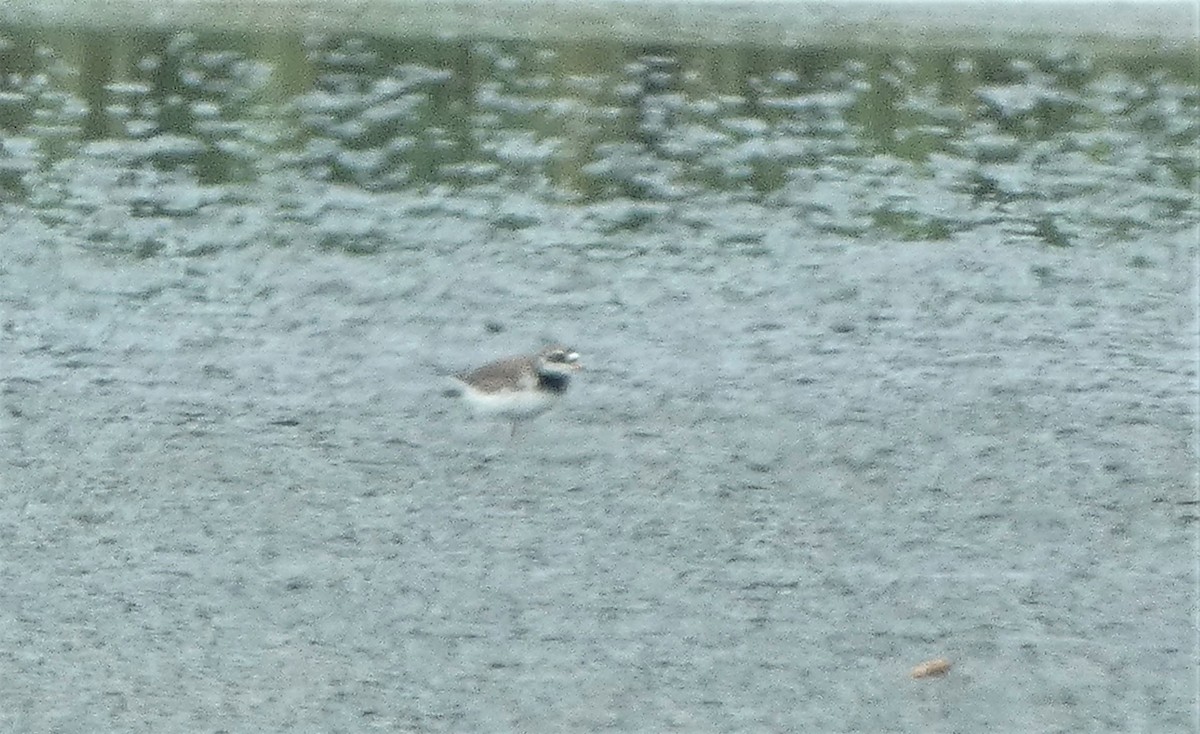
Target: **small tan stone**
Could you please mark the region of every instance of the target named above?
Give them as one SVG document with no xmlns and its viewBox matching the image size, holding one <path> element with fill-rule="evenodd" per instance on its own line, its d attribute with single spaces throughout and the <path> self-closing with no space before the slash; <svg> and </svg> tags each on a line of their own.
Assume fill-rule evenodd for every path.
<svg viewBox="0 0 1200 734">
<path fill-rule="evenodd" d="M 953 665 L 948 659 L 942 658 L 937 658 L 926 661 L 914 667 L 911 671 L 911 677 L 915 679 L 945 675 Z"/>
</svg>

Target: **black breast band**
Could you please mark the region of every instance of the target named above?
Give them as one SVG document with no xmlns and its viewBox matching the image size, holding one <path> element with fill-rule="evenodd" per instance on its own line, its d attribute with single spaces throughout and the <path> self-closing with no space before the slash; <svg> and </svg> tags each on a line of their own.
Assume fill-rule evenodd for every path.
<svg viewBox="0 0 1200 734">
<path fill-rule="evenodd" d="M 558 374 L 538 373 L 538 388 L 556 393 L 563 393 L 567 388 L 569 381 L 569 376 Z"/>
</svg>

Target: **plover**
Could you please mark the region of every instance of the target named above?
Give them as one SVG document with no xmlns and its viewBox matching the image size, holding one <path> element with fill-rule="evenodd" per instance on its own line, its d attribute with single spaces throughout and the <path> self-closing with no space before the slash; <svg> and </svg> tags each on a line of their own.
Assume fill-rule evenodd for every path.
<svg viewBox="0 0 1200 734">
<path fill-rule="evenodd" d="M 573 373 L 581 369 L 578 353 L 560 344 L 546 347 L 536 354 L 503 359 L 455 376 L 458 383 L 458 392 L 477 412 L 501 417 L 512 422 L 512 436 L 516 434 L 518 424 L 537 416 L 551 408 L 566 391 Z"/>
</svg>

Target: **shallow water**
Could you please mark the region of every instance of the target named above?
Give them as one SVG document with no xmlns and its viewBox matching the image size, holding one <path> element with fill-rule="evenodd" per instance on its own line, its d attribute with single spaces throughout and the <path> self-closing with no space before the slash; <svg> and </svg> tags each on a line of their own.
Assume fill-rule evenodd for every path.
<svg viewBox="0 0 1200 734">
<path fill-rule="evenodd" d="M 816 44 L 800 47 L 370 37 L 0 26 L 0 312 L 3 410 L 0 425 L 0 728 L 16 731 L 929 731 L 1190 731 L 1196 726 L 1197 77 L 1191 52 L 1091 53 L 1089 44 L 1062 37 L 1042 53 Z M 587 366 L 561 406 L 509 441 L 507 426 L 477 420 L 441 394 L 446 374 L 553 339 L 571 342 Z M 946 678 L 910 681 L 911 666 L 942 655 L 956 663 Z"/>
</svg>

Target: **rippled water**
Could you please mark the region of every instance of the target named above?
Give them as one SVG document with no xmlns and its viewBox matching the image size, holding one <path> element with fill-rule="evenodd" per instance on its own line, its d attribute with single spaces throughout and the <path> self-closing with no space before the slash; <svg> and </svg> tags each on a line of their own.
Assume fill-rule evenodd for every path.
<svg viewBox="0 0 1200 734">
<path fill-rule="evenodd" d="M 15 731 L 1191 731 L 1197 724 L 1197 147 L 1200 130 L 1194 49 L 1115 52 L 1063 37 L 1037 53 L 961 47 L 584 42 L 154 31 L 0 26 L 0 395 L 0 728 Z M 571 342 L 587 366 L 562 405 L 510 441 L 506 427 L 478 420 L 441 394 L 446 374 L 553 339 Z M 940 655 L 955 662 L 946 678 L 910 681 L 911 666 Z"/>
</svg>

